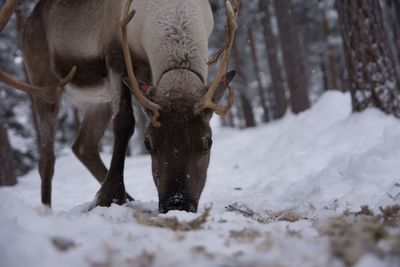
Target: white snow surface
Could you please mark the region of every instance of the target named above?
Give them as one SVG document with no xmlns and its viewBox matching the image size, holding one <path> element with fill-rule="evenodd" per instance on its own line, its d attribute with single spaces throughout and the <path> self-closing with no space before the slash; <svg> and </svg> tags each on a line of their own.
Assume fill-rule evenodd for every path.
<svg viewBox="0 0 400 267">
<path fill-rule="evenodd" d="M 310 110 L 298 115 L 289 114 L 282 120 L 248 130 L 236 130 L 214 127 L 214 143 L 207 181 L 199 206 L 199 214 L 174 211 L 159 216 L 170 217 L 175 216 L 182 221 L 194 219 L 201 213 L 205 206 L 212 205 L 211 215 L 200 230 L 181 232 L 139 224 L 132 214 L 141 210 L 148 209 L 156 213 L 158 200 L 150 169 L 151 159 L 147 156 L 127 158 L 125 172 L 126 189 L 137 200 L 123 206 L 114 205 L 109 208 L 99 207 L 89 212 L 84 211 L 100 186 L 69 150 L 64 150 L 57 160 L 53 185 L 53 206 L 51 211 L 40 205 L 40 180 L 36 170 L 21 178 L 17 187 L 0 188 L 0 267 L 109 266 L 191 266 L 346 266 L 332 254 L 328 238 L 320 236 L 316 228 L 318 222 L 347 210 L 358 211 L 361 205 L 368 205 L 375 211 L 380 207 L 399 203 L 400 187 L 396 184 L 400 182 L 400 121 L 373 108 L 358 114 L 351 114 L 350 95 L 337 92 L 327 92 Z M 277 221 L 262 223 L 233 212 L 227 211 L 225 207 L 235 202 L 243 203 L 262 214 L 291 209 L 308 217 L 297 222 Z M 393 266 L 384 260 L 368 253 L 357 263 L 356 267 L 379 266 Z M 72 242 L 72 247 L 65 251 L 58 250 L 53 243 L 54 239 Z M 260 233 L 254 239 L 239 234 L 247 231 Z M 102 155 L 106 161 L 110 161 L 110 155 Z"/>
</svg>

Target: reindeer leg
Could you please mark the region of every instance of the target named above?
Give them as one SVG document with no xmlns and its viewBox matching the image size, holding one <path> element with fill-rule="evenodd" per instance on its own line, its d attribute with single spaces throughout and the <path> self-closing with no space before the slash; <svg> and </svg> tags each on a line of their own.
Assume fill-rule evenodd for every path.
<svg viewBox="0 0 400 267">
<path fill-rule="evenodd" d="M 111 107 L 109 103 L 90 105 L 87 109 L 78 134 L 72 147 L 73 152 L 77 157 L 91 173 L 100 183 L 103 183 L 107 175 L 108 171 L 99 154 L 99 143 L 111 119 Z M 133 198 L 126 194 L 129 201 L 133 201 Z"/>
<path fill-rule="evenodd" d="M 109 206 L 113 203 L 122 204 L 126 202 L 126 198 L 123 174 L 126 151 L 130 139 L 134 132 L 135 122 L 131 100 L 131 94 L 129 88 L 122 84 L 121 76 L 110 70 L 109 78 L 110 82 L 110 88 L 112 95 L 113 130 L 114 136 L 114 141 L 112 158 L 110 168 L 106 178 L 101 188 L 97 194 L 94 202 L 94 206 Z"/>
<path fill-rule="evenodd" d="M 54 150 L 54 146 L 57 123 L 57 119 L 59 108 L 59 102 L 52 104 L 48 104 L 41 99 L 36 97 L 32 99 L 38 126 L 39 150 L 40 157 L 39 162 L 39 172 L 41 179 L 41 199 L 42 203 L 46 205 L 51 206 L 51 202 L 52 180 L 54 173 L 55 157 Z"/>
<path fill-rule="evenodd" d="M 78 134 L 72 146 L 72 150 L 76 156 L 100 183 L 102 183 L 106 177 L 108 171 L 101 159 L 98 150 L 98 146 L 100 141 L 103 136 L 106 129 L 111 118 L 111 108 L 109 104 L 90 105 L 87 109 Z"/>
<path fill-rule="evenodd" d="M 29 79 L 31 85 L 41 87 L 42 92 L 31 98 L 37 125 L 38 144 L 39 152 L 39 172 L 41 179 L 41 200 L 43 204 L 51 206 L 52 180 L 54 173 L 55 158 L 54 149 L 55 138 L 58 121 L 58 114 L 60 106 L 60 95 L 57 88 L 49 88 L 48 86 L 58 83 L 60 80 L 54 73 L 51 68 L 52 66 L 46 39 L 45 28 L 40 19 L 29 19 L 27 23 L 35 30 L 25 31 L 22 37 L 23 41 L 23 45 L 24 61 Z M 50 98 L 46 99 L 37 95 L 46 95 Z M 48 101 L 50 99 L 54 101 Z"/>
</svg>

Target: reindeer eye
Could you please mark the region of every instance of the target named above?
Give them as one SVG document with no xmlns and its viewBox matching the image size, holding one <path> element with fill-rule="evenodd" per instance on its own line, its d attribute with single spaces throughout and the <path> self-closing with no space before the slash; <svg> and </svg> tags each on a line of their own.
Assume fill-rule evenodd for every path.
<svg viewBox="0 0 400 267">
<path fill-rule="evenodd" d="M 210 150 L 213 144 L 213 141 L 211 137 L 207 137 L 205 140 L 204 145 L 204 150 L 206 151 Z"/>
<path fill-rule="evenodd" d="M 149 151 L 153 150 L 152 142 L 151 142 L 150 138 L 146 137 L 144 141 L 144 144 L 147 150 Z"/>
</svg>

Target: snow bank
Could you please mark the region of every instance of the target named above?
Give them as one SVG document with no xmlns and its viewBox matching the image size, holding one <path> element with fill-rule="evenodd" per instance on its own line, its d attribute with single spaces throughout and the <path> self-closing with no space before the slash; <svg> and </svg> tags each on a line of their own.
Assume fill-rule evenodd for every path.
<svg viewBox="0 0 400 267">
<path fill-rule="evenodd" d="M 312 109 L 299 115 L 288 115 L 280 121 L 250 130 L 243 131 L 217 128 L 208 179 L 199 207 L 213 203 L 211 215 L 201 231 L 178 232 L 139 224 L 132 214 L 146 210 L 155 213 L 157 208 L 157 194 L 151 177 L 149 157 L 127 158 L 125 177 L 127 190 L 139 201 L 123 206 L 113 206 L 109 208 L 97 208 L 88 213 L 82 212 L 98 190 L 99 185 L 68 150 L 58 158 L 53 186 L 53 211 L 47 210 L 40 206 L 39 178 L 36 171 L 20 179 L 16 187 L 0 188 L 0 267 L 35 266 L 41 267 L 68 266 L 196 266 L 344 266 L 343 262 L 333 254 L 329 240 L 318 232 L 318 224 L 331 216 L 339 215 L 344 211 L 358 211 L 361 205 L 367 205 L 376 212 L 380 207 L 400 203 L 400 125 L 399 121 L 374 109 L 351 115 L 350 95 L 337 92 L 327 92 Z M 370 253 L 365 253 L 356 266 L 395 266 L 392 261 L 381 259 Z M 176 216 L 181 220 L 191 220 L 198 215 L 174 211 L 162 216 Z M 246 207 L 257 215 L 246 217 L 239 207 Z M 104 154 L 104 159 L 109 161 L 109 156 Z"/>
</svg>

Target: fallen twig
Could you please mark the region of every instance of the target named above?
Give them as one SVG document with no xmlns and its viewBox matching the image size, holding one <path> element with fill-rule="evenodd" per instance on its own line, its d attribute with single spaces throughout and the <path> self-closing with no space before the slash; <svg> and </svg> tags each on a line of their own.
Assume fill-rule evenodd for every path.
<svg viewBox="0 0 400 267">
<path fill-rule="evenodd" d="M 260 223 L 264 224 L 276 221 L 281 221 L 294 222 L 305 219 L 310 219 L 307 218 L 305 213 L 300 213 L 292 209 L 287 209 L 280 211 L 275 212 L 267 211 L 266 215 L 262 215 L 244 204 L 235 202 L 226 207 L 226 211 L 231 212 L 237 213 L 244 216 L 244 217 L 249 218 L 255 220 Z"/>
</svg>

